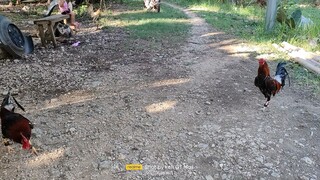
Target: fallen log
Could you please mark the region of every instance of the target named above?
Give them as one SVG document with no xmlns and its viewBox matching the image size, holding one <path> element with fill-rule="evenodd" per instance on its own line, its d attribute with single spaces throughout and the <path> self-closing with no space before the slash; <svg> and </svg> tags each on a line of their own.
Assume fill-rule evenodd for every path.
<svg viewBox="0 0 320 180">
<path fill-rule="evenodd" d="M 310 70 L 318 74 L 320 74 L 320 56 L 314 53 L 305 51 L 304 49 L 294 46 L 286 42 L 282 42 L 280 45 L 274 44 L 272 45 L 279 51 L 287 53 L 292 59 L 300 64 L 309 70 Z"/>
</svg>

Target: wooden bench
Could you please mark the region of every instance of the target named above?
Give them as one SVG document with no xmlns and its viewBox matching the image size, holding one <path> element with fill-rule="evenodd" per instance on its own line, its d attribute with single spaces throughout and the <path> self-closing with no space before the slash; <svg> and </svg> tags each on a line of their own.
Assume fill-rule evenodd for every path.
<svg viewBox="0 0 320 180">
<path fill-rule="evenodd" d="M 61 21 L 66 20 L 70 18 L 70 15 L 66 15 L 58 14 L 57 15 L 53 15 L 43 18 L 35 20 L 34 19 L 34 24 L 38 25 L 39 35 L 40 36 L 42 45 L 46 47 L 46 43 L 52 41 L 52 42 L 55 48 L 57 45 L 54 33 L 55 31 L 55 24 Z M 45 30 L 47 30 L 48 34 L 45 33 Z"/>
</svg>

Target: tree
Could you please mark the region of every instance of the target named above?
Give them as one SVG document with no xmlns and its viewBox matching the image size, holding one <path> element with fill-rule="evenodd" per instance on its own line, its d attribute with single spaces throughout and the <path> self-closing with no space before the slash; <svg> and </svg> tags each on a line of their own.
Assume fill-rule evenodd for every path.
<svg viewBox="0 0 320 180">
<path fill-rule="evenodd" d="M 272 31 L 274 27 L 275 23 L 275 21 L 277 13 L 277 0 L 268 0 L 267 2 L 267 6 L 265 20 L 265 30 L 268 31 Z"/>
</svg>

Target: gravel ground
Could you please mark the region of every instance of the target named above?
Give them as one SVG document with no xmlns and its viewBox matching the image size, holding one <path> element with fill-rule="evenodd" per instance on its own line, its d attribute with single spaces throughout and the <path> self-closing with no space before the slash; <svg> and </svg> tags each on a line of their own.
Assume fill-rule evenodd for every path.
<svg viewBox="0 0 320 180">
<path fill-rule="evenodd" d="M 128 33 L 120 29 L 94 31 L 94 25 L 85 25 L 82 31 L 67 43 L 60 45 L 58 49 L 36 47 L 35 53 L 22 59 L 0 61 L 0 90 L 5 93 L 8 86 L 13 87 L 17 98 L 27 111 L 24 115 L 35 123 L 32 139 L 33 145 L 39 149 L 39 155 L 35 156 L 26 151 L 21 150 L 20 145 L 13 145 L 16 152 L 9 155 L 4 146 L 0 146 L 0 179 L 195 179 L 309 179 L 320 179 L 320 144 L 320 119 L 319 96 L 312 95 L 310 90 L 294 84 L 286 88 L 272 99 L 268 108 L 262 108 L 265 100 L 253 83 L 257 70 L 258 64 L 255 57 L 256 49 L 222 32 L 215 30 L 189 10 L 184 10 L 190 18 L 192 25 L 190 36 L 184 44 L 178 45 L 172 42 L 164 43 L 162 49 L 146 49 L 147 42 L 138 40 L 128 43 Z M 125 171 L 125 165 L 130 163 L 139 163 L 143 165 L 143 171 Z M 80 47 L 71 47 L 70 43 L 80 40 Z M 274 72 L 276 64 L 271 62 L 270 67 Z"/>
</svg>

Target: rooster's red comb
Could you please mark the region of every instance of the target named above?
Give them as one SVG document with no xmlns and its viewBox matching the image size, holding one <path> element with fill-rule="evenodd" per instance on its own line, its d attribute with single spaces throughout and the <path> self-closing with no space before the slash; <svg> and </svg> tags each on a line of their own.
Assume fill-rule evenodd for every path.
<svg viewBox="0 0 320 180">
<path fill-rule="evenodd" d="M 267 61 L 265 59 L 261 58 L 257 61 L 259 61 L 259 64 L 263 64 Z"/>
</svg>

